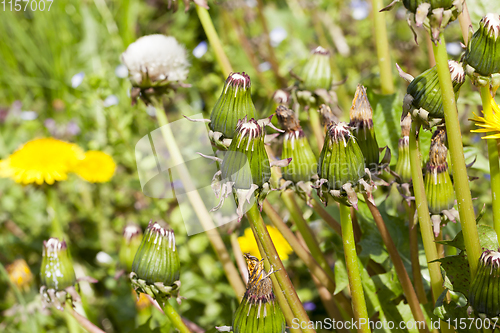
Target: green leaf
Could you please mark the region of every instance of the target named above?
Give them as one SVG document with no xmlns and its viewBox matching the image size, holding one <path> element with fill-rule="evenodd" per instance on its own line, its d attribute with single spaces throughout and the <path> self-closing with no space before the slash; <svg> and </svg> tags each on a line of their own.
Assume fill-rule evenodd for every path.
<svg viewBox="0 0 500 333">
<path fill-rule="evenodd" d="M 334 269 L 335 279 L 336 289 L 335 287 L 334 295 L 336 295 L 337 294 L 348 286 L 348 277 L 344 259 L 339 258 L 335 263 Z"/>
<path fill-rule="evenodd" d="M 492 227 L 485 225 L 478 225 L 478 231 L 480 244 L 483 251 L 488 250 L 492 250 L 497 251 L 499 247 L 497 235 L 495 231 Z M 437 241 L 437 243 L 455 247 L 465 252 L 464 236 L 461 230 L 452 241 Z M 478 217 L 479 218 L 483 215 L 480 213 Z"/>
<path fill-rule="evenodd" d="M 453 291 L 462 293 L 464 295 L 468 295 L 470 284 L 470 271 L 468 261 L 466 256 L 462 253 L 462 254 L 454 256 L 449 256 L 433 261 L 436 262 L 440 262 L 443 270 L 445 271 L 444 286 L 449 289 Z"/>
<path fill-rule="evenodd" d="M 368 90 L 367 92 L 369 100 L 374 112 L 373 118 L 374 127 L 379 147 L 389 146 L 392 155 L 391 160 L 391 164 L 395 163 L 397 159 L 398 149 L 398 143 L 401 131 L 400 124 L 401 112 L 401 98 L 399 98 L 397 94 L 387 95 L 380 95 L 373 92 L 373 90 Z"/>
<path fill-rule="evenodd" d="M 474 319 L 468 317 L 467 308 L 467 303 L 462 296 L 457 295 L 450 292 L 451 296 L 451 300 L 449 303 L 445 301 L 446 295 L 448 290 L 445 290 L 439 297 L 435 305 L 434 314 L 438 317 L 444 321 L 440 322 L 441 327 L 448 324 L 447 320 L 452 324 L 456 324 L 456 331 L 460 333 L 464 333 L 479 332 L 475 327 L 475 322 L 470 322 Z"/>
</svg>

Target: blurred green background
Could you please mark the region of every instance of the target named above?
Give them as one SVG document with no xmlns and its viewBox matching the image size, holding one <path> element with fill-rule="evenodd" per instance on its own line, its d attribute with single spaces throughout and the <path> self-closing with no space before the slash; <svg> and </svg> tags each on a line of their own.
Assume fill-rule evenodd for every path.
<svg viewBox="0 0 500 333">
<path fill-rule="evenodd" d="M 207 116 L 218 97 L 224 80 L 209 44 L 206 53 L 201 52 L 208 41 L 193 7 L 185 13 L 182 3 L 177 13 L 168 11 L 167 1 L 105 0 L 84 1 L 54 0 L 50 11 L 13 12 L 0 10 L 0 159 L 5 158 L 26 141 L 34 138 L 52 136 L 76 143 L 86 150 L 97 149 L 111 154 L 118 166 L 115 176 L 108 184 L 90 184 L 73 175 L 66 181 L 56 184 L 56 214 L 68 231 L 67 241 L 75 263 L 77 277 L 90 276 L 98 280 L 97 284 L 81 283 L 82 305 L 89 318 L 109 332 L 171 331 L 168 320 L 150 307 L 139 312 L 127 276 L 116 278 L 118 251 L 123 227 L 131 221 L 145 228 L 151 219 L 167 221 L 175 229 L 181 264 L 182 296 L 187 297 L 179 308 L 180 314 L 207 330 L 217 325 L 230 325 L 237 300 L 205 235 L 187 236 L 176 201 L 149 198 L 142 194 L 136 168 L 134 148 L 139 139 L 158 127 L 142 102 L 132 108 L 129 96 L 130 85 L 120 66 L 120 54 L 139 36 L 156 33 L 174 36 L 186 46 L 192 64 L 187 82 L 192 88 L 181 88 L 169 101 L 169 119 L 204 112 Z M 336 63 L 335 81 L 347 80 L 338 91 L 339 101 L 346 115 L 357 83 L 362 83 L 372 92 L 379 91 L 379 75 L 370 17 L 370 4 L 364 1 L 325 1 L 278 0 L 264 1 L 265 13 L 279 65 L 279 73 L 289 85 L 294 83 L 289 71 L 299 72 L 311 49 L 326 40 Z M 0 179 L 0 262 L 5 267 L 18 258 L 25 258 L 35 277 L 28 291 L 16 292 L 3 274 L 0 279 L 0 332 L 33 332 L 33 326 L 40 332 L 67 332 L 73 323 L 56 310 L 42 310 L 38 294 L 42 241 L 50 237 L 50 223 L 45 189 L 36 185 L 22 186 L 7 179 Z M 254 1 L 229 1 L 209 2 L 211 16 L 235 71 L 245 71 L 251 76 L 254 102 L 262 117 L 274 112 L 271 97 L 279 82 L 267 61 L 269 56 Z M 387 15 L 393 60 L 407 72 L 416 75 L 428 68 L 425 41 L 420 36 L 420 46 L 416 45 L 406 24 L 404 11 L 400 8 L 394 15 Z M 304 265 L 293 255 L 285 262 L 301 299 L 309 304 L 309 314 L 313 320 L 326 317 L 313 282 Z M 470 175 L 480 177 L 471 185 L 478 202 L 490 204 L 490 194 L 485 190 L 488 164 L 484 157 L 485 145 L 477 135 L 464 136 L 469 161 L 479 155 Z M 382 208 L 390 224 L 390 230 L 400 236 L 398 246 L 405 256 L 407 238 L 398 198 L 392 195 Z M 307 207 L 304 212 L 320 236 L 321 245 L 333 260 L 341 247 L 337 236 L 320 221 Z M 459 105 L 464 132 L 471 128 L 467 119 L 481 102 L 468 81 L 462 90 Z M 368 212 L 361 214 L 362 226 L 368 232 L 365 241 L 366 248 L 382 243 L 374 231 Z M 469 1 L 473 23 L 478 21 L 497 1 Z M 460 28 L 454 23 L 446 32 L 448 41 L 456 48 L 450 52 L 452 58 L 459 59 Z M 389 116 L 399 120 L 401 100 L 407 83 L 395 76 L 399 94 L 394 107 L 389 107 Z M 383 279 L 373 284 L 373 293 L 385 289 L 391 300 L 396 300 L 401 291 Z M 363 252 L 390 268 L 384 249 Z M 384 126 L 384 116 L 376 117 L 381 139 L 391 129 Z M 450 225 L 445 231 L 453 237 L 459 225 Z M 279 207 L 279 194 L 272 193 L 270 201 Z M 221 229 L 225 242 L 230 248 L 229 235 Z M 487 209 L 483 222 L 488 223 L 492 216 Z M 250 55 L 244 51 L 243 43 L 248 43 Z M 202 53 L 198 58 L 192 53 L 195 48 Z M 380 201 L 388 193 L 379 193 Z"/>
</svg>

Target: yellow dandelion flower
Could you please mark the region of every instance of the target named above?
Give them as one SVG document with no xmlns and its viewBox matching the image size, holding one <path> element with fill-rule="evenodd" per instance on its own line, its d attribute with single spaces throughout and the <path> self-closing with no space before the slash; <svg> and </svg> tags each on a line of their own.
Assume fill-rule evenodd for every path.
<svg viewBox="0 0 500 333">
<path fill-rule="evenodd" d="M 26 143 L 11 155 L 7 159 L 0 161 L 0 177 L 9 177 L 18 183 L 25 184 L 35 183 L 39 185 L 44 183 L 52 184 L 56 181 L 62 181 L 67 179 L 67 174 L 72 171 L 79 160 L 83 158 L 83 151 L 75 144 L 70 143 L 52 138 L 41 138 L 32 140 Z"/>
<path fill-rule="evenodd" d="M 494 99 L 491 99 L 491 104 L 493 111 L 492 117 L 480 117 L 473 113 L 474 117 L 468 120 L 474 121 L 476 126 L 483 127 L 475 130 L 471 130 L 471 132 L 484 133 L 493 133 L 482 137 L 482 139 L 500 139 L 500 107 L 496 103 Z"/>
<path fill-rule="evenodd" d="M 100 183 L 107 182 L 111 179 L 114 174 L 116 167 L 116 165 L 111 156 L 103 152 L 99 151 L 89 151 L 85 153 L 85 157 L 76 167 L 75 171 L 80 177 L 89 182 L 94 183 Z"/>
<path fill-rule="evenodd" d="M 15 284 L 19 289 L 26 290 L 29 288 L 33 280 L 33 276 L 29 268 L 29 267 L 24 259 L 17 259 L 11 264 L 6 267 L 11 282 Z"/>
<path fill-rule="evenodd" d="M 281 259 L 284 260 L 288 259 L 289 254 L 293 252 L 291 247 L 278 230 L 275 227 L 267 225 L 267 229 L 274 244 L 278 254 Z M 242 237 L 238 237 L 238 241 L 240 248 L 243 253 L 248 253 L 260 259 L 261 257 L 256 240 L 255 239 L 251 228 L 246 228 Z"/>
</svg>

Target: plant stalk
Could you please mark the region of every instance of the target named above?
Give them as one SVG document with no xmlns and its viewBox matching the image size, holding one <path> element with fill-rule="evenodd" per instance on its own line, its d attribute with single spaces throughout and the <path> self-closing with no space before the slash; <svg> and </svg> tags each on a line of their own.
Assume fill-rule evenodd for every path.
<svg viewBox="0 0 500 333">
<path fill-rule="evenodd" d="M 268 201 L 266 200 L 263 205 L 263 209 L 273 225 L 274 225 L 294 250 L 297 255 L 305 264 L 313 276 L 317 278 L 330 294 L 334 294 L 336 289 L 335 282 L 320 266 L 318 263 L 308 250 L 303 246 L 299 240 L 284 222 Z M 346 319 L 353 318 L 353 314 L 351 309 L 350 302 L 342 293 L 337 293 L 339 294 L 332 296 L 345 311 L 348 316 Z"/>
<path fill-rule="evenodd" d="M 415 209 L 415 205 L 412 201 L 410 205 L 404 204 L 408 215 L 409 221 L 409 231 L 410 253 L 411 263 L 412 267 L 413 279 L 414 284 L 416 293 L 421 304 L 425 304 L 428 302 L 424 287 L 423 282 L 419 260 L 418 237 L 418 226 L 414 223 Z"/>
<path fill-rule="evenodd" d="M 172 306 L 169 301 L 170 300 L 166 300 L 164 305 L 163 308 L 165 314 L 170 320 L 170 321 L 175 328 L 181 333 L 191 333 L 191 332 L 188 328 L 183 321 L 181 317 L 177 312 Z"/>
<path fill-rule="evenodd" d="M 378 62 L 380 71 L 381 91 L 383 95 L 389 95 L 394 93 L 394 86 L 392 70 L 392 66 L 388 40 L 385 15 L 387 13 L 379 11 L 384 7 L 382 0 L 372 0 L 372 6 L 373 26 L 376 44 Z"/>
<path fill-rule="evenodd" d="M 210 44 L 214 50 L 217 61 L 220 66 L 224 76 L 225 77 L 229 76 L 230 73 L 233 72 L 232 67 L 224 51 L 220 40 L 209 13 L 208 10 L 196 4 L 196 11 Z"/>
<path fill-rule="evenodd" d="M 282 193 L 281 199 L 287 208 L 290 214 L 292 219 L 303 238 L 310 252 L 316 261 L 320 266 L 330 277 L 334 281 L 335 279 L 334 274 L 323 253 L 317 241 L 313 232 L 307 223 L 302 214 L 302 212 L 297 202 L 294 197 L 294 192 L 290 190 L 287 190 Z"/>
<path fill-rule="evenodd" d="M 297 295 L 294 287 L 290 280 L 267 230 L 256 203 L 254 203 L 247 212 L 246 215 L 256 238 L 261 243 L 263 252 L 261 252 L 262 257 L 267 259 L 276 272 L 274 275 L 276 278 L 277 286 L 282 290 L 295 318 L 296 318 L 301 322 L 309 322 L 309 318 L 302 304 Z M 315 333 L 315 330 L 311 328 L 306 328 L 302 330 L 305 333 Z M 273 279 L 273 284 L 277 290 L 277 288 Z"/>
<path fill-rule="evenodd" d="M 236 232 L 231 232 L 230 237 L 231 245 L 236 262 L 238 268 L 243 281 L 246 284 L 248 281 L 248 274 L 247 265 L 246 263 L 238 241 L 238 236 Z"/>
<path fill-rule="evenodd" d="M 433 46 L 440 86 L 443 97 L 443 104 L 452 168 L 454 179 L 454 187 L 457 198 L 459 212 L 471 274 L 471 279 L 475 276 L 481 251 L 470 190 L 463 149 L 462 140 L 455 97 L 448 65 L 448 58 L 445 40 L 443 33 L 440 33 L 440 42 Z"/>
<path fill-rule="evenodd" d="M 320 116 L 317 108 L 313 107 L 309 107 L 309 115 L 310 125 L 315 137 L 317 143 L 318 151 L 319 153 L 322 150 L 324 142 L 324 128 L 320 120 Z"/>
<path fill-rule="evenodd" d="M 65 308 L 67 312 L 73 316 L 84 329 L 91 333 L 105 333 L 105 331 L 104 331 L 95 325 L 86 318 L 77 313 L 72 307 L 70 303 L 66 301 L 66 305 Z"/>
<path fill-rule="evenodd" d="M 246 289 L 240 277 L 238 272 L 231 259 L 223 241 L 215 226 L 209 213 L 198 191 L 187 191 L 188 200 L 189 200 L 195 213 L 203 227 L 219 260 L 222 264 L 227 278 L 238 298 L 242 298 Z M 165 113 L 161 101 L 156 101 L 155 105 L 156 109 L 156 114 L 166 146 L 170 154 L 170 156 L 179 174 L 179 176 L 185 189 L 194 189 L 195 187 L 192 182 L 190 174 L 186 167 L 178 146 L 171 130 Z"/>
<path fill-rule="evenodd" d="M 421 165 L 421 154 L 419 149 L 418 132 L 420 128 L 420 124 L 418 120 L 413 120 L 411 126 L 411 131 L 409 139 L 410 162 L 415 200 L 425 252 L 428 265 L 431 282 L 432 293 L 434 302 L 436 301 L 443 291 L 443 282 L 439 263 L 434 261 L 439 259 L 432 229 L 432 225 L 429 212 L 427 199 L 425 195 L 425 191 Z"/>
<path fill-rule="evenodd" d="M 342 237 L 345 259 L 352 299 L 352 307 L 356 321 L 360 324 L 359 327 L 358 332 L 364 333 L 371 332 L 371 331 L 368 325 L 368 314 L 359 269 L 358 259 L 355 245 L 353 229 L 349 207 L 339 203 L 342 233 Z M 364 320 L 365 324 L 361 325 L 360 320 Z"/>
<path fill-rule="evenodd" d="M 429 331 L 424 315 L 420 306 L 418 298 L 405 267 L 389 232 L 377 207 L 370 202 L 366 193 L 364 195 L 365 201 L 374 219 L 380 234 L 386 247 L 397 274 L 399 280 L 401 284 L 404 293 L 406 297 L 412 313 L 415 320 L 426 324 L 422 327 L 420 324 L 418 327 L 419 332 L 423 333 L 424 332 L 428 333 Z"/>
<path fill-rule="evenodd" d="M 493 221 L 494 228 L 498 236 L 500 237 L 500 172 L 498 148 L 499 139 L 487 139 L 488 154 L 490 171 L 491 181 Z M 485 118 L 492 119 L 493 115 L 492 104 L 491 106 L 492 97 L 490 93 L 489 85 L 481 88 L 480 91 L 482 100 L 483 112 Z"/>
</svg>

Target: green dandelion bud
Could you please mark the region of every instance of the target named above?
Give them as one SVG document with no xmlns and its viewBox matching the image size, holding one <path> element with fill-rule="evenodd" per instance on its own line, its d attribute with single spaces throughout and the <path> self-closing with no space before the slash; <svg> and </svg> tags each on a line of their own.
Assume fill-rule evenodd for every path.
<svg viewBox="0 0 500 333">
<path fill-rule="evenodd" d="M 178 297 L 179 288 L 181 284 L 179 280 L 180 268 L 178 253 L 176 249 L 174 230 L 160 226 L 157 222 L 153 223 L 150 221 L 134 259 L 130 276 L 133 286 L 137 293 L 144 293 L 149 295 L 160 302 L 164 302 L 171 297 Z"/>
<path fill-rule="evenodd" d="M 281 127 L 285 130 L 283 137 L 283 147 L 281 155 L 282 159 L 291 159 L 290 165 L 282 168 L 282 177 L 285 181 L 281 187 L 282 190 L 290 187 L 304 199 L 309 205 L 312 194 L 311 180 L 317 178 L 317 160 L 293 110 L 288 109 L 284 106 L 279 106 L 276 110 L 276 114 Z"/>
<path fill-rule="evenodd" d="M 478 271 L 471 284 L 469 291 L 469 302 L 475 313 L 490 318 L 497 318 L 500 314 L 500 252 L 487 250 L 481 254 L 479 260 Z"/>
<path fill-rule="evenodd" d="M 318 89 L 330 90 L 332 83 L 332 73 L 330 65 L 330 52 L 320 46 L 319 46 L 311 52 L 311 57 L 309 58 L 302 71 L 301 77 L 303 81 L 304 88 L 312 93 Z"/>
<path fill-rule="evenodd" d="M 45 306 L 53 305 L 58 309 L 63 310 L 64 303 L 67 299 L 71 302 L 81 300 L 75 288 L 76 282 L 76 277 L 70 255 L 65 241 L 60 241 L 56 238 L 51 238 L 43 243 L 43 256 L 41 270 L 41 286 L 40 293 Z"/>
<path fill-rule="evenodd" d="M 373 111 L 369 102 L 365 89 L 360 83 L 357 88 L 350 112 L 350 125 L 357 140 L 357 142 L 364 156 L 365 166 L 370 170 L 377 170 L 379 163 L 380 153 L 373 126 Z"/>
<path fill-rule="evenodd" d="M 440 88 L 436 65 L 421 74 L 414 79 L 409 75 L 400 71 L 400 75 L 411 82 L 407 89 L 407 94 L 404 99 L 402 119 L 407 113 L 411 113 L 413 117 L 421 119 L 426 127 L 431 127 L 441 122 L 444 117 L 444 113 L 441 89 Z M 456 99 L 457 99 L 459 90 L 465 81 L 465 74 L 462 65 L 456 61 L 450 60 L 448 63 Z"/>
<path fill-rule="evenodd" d="M 479 29 L 470 37 L 464 57 L 465 69 L 474 84 L 478 86 L 485 86 L 489 85 L 495 89 L 500 85 L 500 14 L 489 13 L 481 19 Z"/>
<path fill-rule="evenodd" d="M 123 233 L 119 254 L 119 260 L 121 265 L 125 268 L 127 272 L 132 272 L 132 266 L 135 255 L 141 243 L 142 237 L 142 231 L 140 227 L 134 224 L 130 224 L 125 227 Z"/>
<path fill-rule="evenodd" d="M 409 143 L 409 139 L 411 123 L 411 117 L 408 113 L 401 122 L 401 137 L 398 143 L 398 159 L 396 164 L 395 171 L 399 177 L 398 181 L 401 183 L 409 183 L 411 180 L 411 169 L 410 160 Z"/>
<path fill-rule="evenodd" d="M 425 187 L 425 193 L 428 200 L 429 210 L 432 215 L 431 218 L 433 222 L 433 229 L 436 237 L 439 235 L 441 223 L 441 213 L 455 221 L 455 217 L 451 211 L 454 205 L 455 197 L 453 185 L 449 174 L 447 161 L 446 134 L 444 127 L 440 127 L 433 134 L 429 156 L 429 160 L 426 166 L 426 171 L 424 183 Z"/>
<path fill-rule="evenodd" d="M 365 182 L 363 178 L 366 174 L 364 163 L 364 157 L 355 137 L 351 132 L 347 123 L 339 123 L 337 124 L 331 124 L 328 128 L 323 148 L 320 155 L 318 163 L 318 173 L 319 177 L 318 186 L 318 195 L 326 202 L 326 198 L 321 190 L 325 189 L 338 201 L 344 204 L 354 206 L 357 210 L 357 199 L 356 190 L 360 190 L 359 186 L 362 185 L 370 192 L 370 186 Z"/>
<path fill-rule="evenodd" d="M 234 315 L 232 329 L 233 333 L 252 333 L 256 332 L 269 333 L 284 333 L 286 326 L 285 318 L 272 290 L 272 283 L 270 276 L 274 271 L 267 273 L 264 268 L 264 262 L 248 254 L 244 254 L 248 264 L 249 281 L 248 281 L 245 294 Z"/>
<path fill-rule="evenodd" d="M 220 202 L 212 211 L 218 210 L 223 205 L 224 201 L 234 190 L 238 206 L 237 211 L 238 219 L 241 220 L 243 213 L 243 207 L 246 200 L 249 204 L 255 196 L 258 203 L 262 203 L 270 189 L 269 182 L 271 175 L 271 166 L 287 166 L 290 160 L 274 161 L 270 162 L 264 144 L 265 133 L 263 127 L 259 122 L 266 123 L 270 123 L 270 118 L 258 121 L 252 118 L 248 121 L 246 117 L 238 122 L 235 133 L 227 152 L 225 152 L 223 159 L 201 155 L 221 163 L 221 168 L 215 175 L 213 180 L 212 187 L 217 197 L 220 197 Z"/>
<path fill-rule="evenodd" d="M 232 139 L 239 120 L 245 118 L 256 118 L 256 110 L 251 98 L 251 84 L 250 77 L 244 73 L 231 73 L 226 80 L 222 92 L 211 113 L 209 127 L 211 131 L 210 136 L 217 142 L 226 139 Z"/>
</svg>

